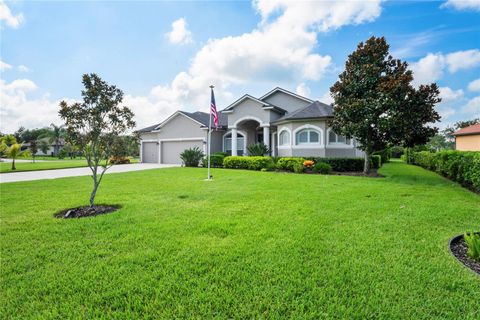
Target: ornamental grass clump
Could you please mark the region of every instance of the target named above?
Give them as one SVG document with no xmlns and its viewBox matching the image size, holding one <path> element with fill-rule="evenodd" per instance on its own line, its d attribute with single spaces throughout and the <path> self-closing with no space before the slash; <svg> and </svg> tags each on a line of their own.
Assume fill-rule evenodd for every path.
<svg viewBox="0 0 480 320">
<path fill-rule="evenodd" d="M 480 233 L 468 232 L 467 231 L 464 235 L 464 239 L 466 244 L 467 244 L 468 249 L 467 253 L 469 257 L 475 260 L 480 262 Z"/>
</svg>

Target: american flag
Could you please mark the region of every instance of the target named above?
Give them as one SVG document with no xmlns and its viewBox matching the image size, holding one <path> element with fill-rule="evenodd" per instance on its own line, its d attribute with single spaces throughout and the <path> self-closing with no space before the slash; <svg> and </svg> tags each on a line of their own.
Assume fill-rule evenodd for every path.
<svg viewBox="0 0 480 320">
<path fill-rule="evenodd" d="M 215 101 L 214 92 L 212 87 L 211 90 L 211 104 L 210 113 L 213 118 L 214 127 L 217 128 L 218 128 L 219 124 L 218 112 L 217 111 Z"/>
</svg>

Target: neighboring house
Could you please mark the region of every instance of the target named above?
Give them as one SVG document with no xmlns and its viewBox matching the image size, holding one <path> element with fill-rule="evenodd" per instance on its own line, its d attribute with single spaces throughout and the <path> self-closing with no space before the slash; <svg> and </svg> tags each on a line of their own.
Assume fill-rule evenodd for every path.
<svg viewBox="0 0 480 320">
<path fill-rule="evenodd" d="M 278 87 L 259 98 L 246 94 L 219 112 L 220 128 L 212 132 L 212 141 L 211 145 L 212 153 L 222 151 L 232 155 L 247 155 L 247 146 L 259 142 L 263 142 L 270 148 L 272 156 L 361 157 L 365 155 L 356 148 L 356 141 L 336 134 L 327 126 L 327 120 L 333 117 L 332 106 L 309 99 Z M 209 117 L 209 113 L 177 111 L 163 122 L 138 131 L 141 139 L 140 154 L 142 162 L 163 163 L 181 163 L 180 153 L 187 148 L 198 147 L 206 153 Z"/>
<path fill-rule="evenodd" d="M 42 138 L 37 140 L 37 151 L 36 155 L 41 155 L 56 156 L 65 145 L 65 141 L 64 139 L 60 139 L 58 144 L 55 143 L 55 141 L 51 142 L 49 138 Z M 47 153 L 42 153 L 44 152 L 40 149 L 40 145 L 41 141 L 45 141 L 48 145 L 49 147 L 47 151 Z M 30 143 L 23 143 L 22 145 L 22 149 L 27 149 L 30 147 Z"/>
<path fill-rule="evenodd" d="M 455 132 L 454 131 L 456 150 L 463 151 L 480 151 L 480 124 L 476 124 L 461 129 Z"/>
</svg>

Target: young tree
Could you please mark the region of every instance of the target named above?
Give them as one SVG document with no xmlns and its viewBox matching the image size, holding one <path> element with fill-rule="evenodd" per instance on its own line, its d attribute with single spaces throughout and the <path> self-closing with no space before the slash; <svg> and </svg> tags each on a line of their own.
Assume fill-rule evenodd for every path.
<svg viewBox="0 0 480 320">
<path fill-rule="evenodd" d="M 12 163 L 11 170 L 16 170 L 15 161 L 17 158 L 22 157 L 27 157 L 29 154 L 28 150 L 21 151 L 22 144 L 15 143 L 8 147 L 7 146 L 6 153 L 7 157 L 8 157 L 12 159 Z"/>
<path fill-rule="evenodd" d="M 83 83 L 85 88 L 82 92 L 83 102 L 77 102 L 69 105 L 66 101 L 61 101 L 59 115 L 65 122 L 68 142 L 79 147 L 82 151 L 92 172 L 93 187 L 90 197 L 90 207 L 94 209 L 94 199 L 105 172 L 109 168 L 108 159 L 111 155 L 111 142 L 117 136 L 124 133 L 128 130 L 132 129 L 135 125 L 133 112 L 127 107 L 121 105 L 123 98 L 123 92 L 115 86 L 107 83 L 95 74 L 83 74 Z"/>
<path fill-rule="evenodd" d="M 344 71 L 339 75 L 339 79 L 330 89 L 334 102 L 334 118 L 330 123 L 336 133 L 344 135 L 348 138 L 354 137 L 361 144 L 357 147 L 365 152 L 364 174 L 369 174 L 372 153 L 385 148 L 390 145 L 397 145 L 408 147 L 418 144 L 425 144 L 438 130 L 427 125 L 439 121 L 440 117 L 434 109 L 435 104 L 440 102 L 439 91 L 436 84 L 423 85 L 416 89 L 411 85 L 413 79 L 412 72 L 407 69 L 407 63 L 393 58 L 389 54 L 389 46 L 384 38 L 371 37 L 365 43 L 361 42 L 353 53 L 349 55 Z"/>
<path fill-rule="evenodd" d="M 38 151 L 38 149 L 37 140 L 32 140 L 30 141 L 29 150 L 33 160 L 33 163 L 35 163 L 35 160 L 36 154 Z"/>
</svg>

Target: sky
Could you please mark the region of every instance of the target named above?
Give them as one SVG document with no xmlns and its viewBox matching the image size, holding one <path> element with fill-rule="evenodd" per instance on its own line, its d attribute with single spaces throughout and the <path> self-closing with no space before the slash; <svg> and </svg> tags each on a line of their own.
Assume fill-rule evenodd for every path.
<svg viewBox="0 0 480 320">
<path fill-rule="evenodd" d="M 62 123 L 58 116 L 59 100 L 76 101 L 81 99 L 81 78 L 83 73 L 96 73 L 109 83 L 116 85 L 125 92 L 124 103 L 134 111 L 138 129 L 158 123 L 177 110 L 194 111 L 208 111 L 210 99 L 209 85 L 215 85 L 217 108 L 221 110 L 246 93 L 259 97 L 277 86 L 326 103 L 333 102 L 328 91 L 343 70 L 346 59 L 359 43 L 373 36 L 385 36 L 393 56 L 408 62 L 413 72 L 416 86 L 435 82 L 439 85 L 443 101 L 436 107 L 443 119 L 437 126 L 443 128 L 458 121 L 480 117 L 480 0 L 410 1 L 295 1 L 285 0 L 223 1 L 19 1 L 0 1 L 0 132 L 11 133 L 20 127 L 33 128 Z"/>
</svg>

